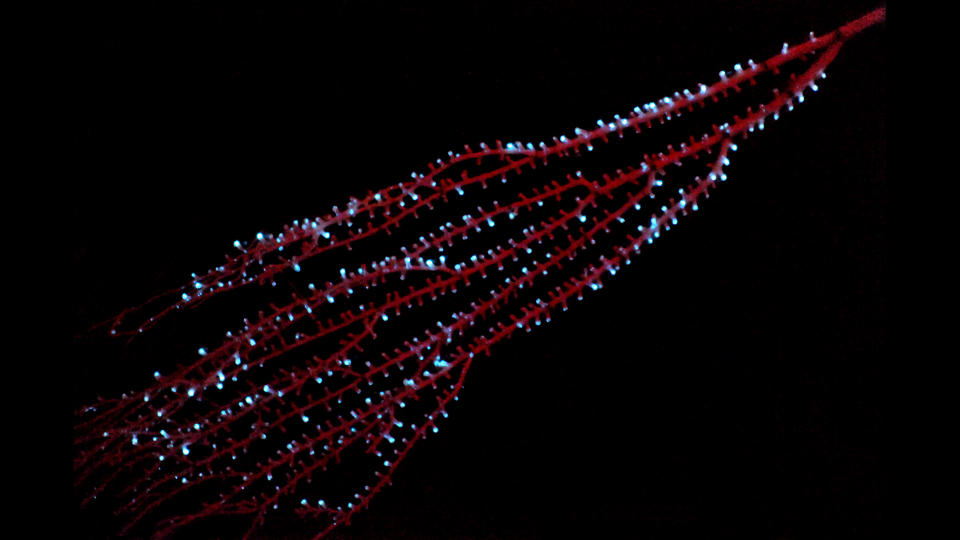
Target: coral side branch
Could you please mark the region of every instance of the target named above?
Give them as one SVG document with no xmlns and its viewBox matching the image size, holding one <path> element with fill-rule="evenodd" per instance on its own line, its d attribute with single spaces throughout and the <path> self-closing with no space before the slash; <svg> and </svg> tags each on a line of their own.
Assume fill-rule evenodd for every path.
<svg viewBox="0 0 960 540">
<path fill-rule="evenodd" d="M 573 137 L 553 137 L 552 142 L 526 143 L 497 141 L 495 145 L 480 144 L 477 151 L 466 145 L 462 152 L 448 151 L 447 157 L 430 164 L 426 173 L 411 173 L 412 179 L 359 198 L 350 198 L 344 210 L 336 206 L 326 215 L 295 222 L 276 235 L 261 232 L 253 242 L 234 242 L 241 254 L 228 257 L 225 263 L 195 278 L 186 285 L 162 293 L 104 323 L 109 325 L 112 335 L 137 335 L 170 313 L 200 304 L 210 297 L 253 283 L 263 285 L 271 282 L 277 274 L 287 270 L 297 271 L 302 262 L 316 255 L 339 248 L 350 248 L 359 241 L 390 231 L 402 221 L 430 209 L 454 191 L 461 192 L 466 186 L 499 178 L 553 157 L 565 158 L 582 148 L 591 149 L 597 141 L 628 130 L 654 127 L 655 123 L 713 99 L 754 80 L 761 73 L 778 70 L 785 63 L 834 45 L 885 19 L 885 8 L 880 8 L 822 37 L 811 36 L 808 42 L 790 48 L 785 45 L 781 53 L 759 63 L 749 62 L 746 68 L 736 65 L 733 72 L 720 71 L 719 80 L 709 86 L 699 84 L 696 91 L 685 90 L 635 108 L 622 118 L 618 116 L 589 130 L 577 129 Z M 448 174 L 460 164 L 497 159 L 503 165 L 484 174 L 457 178 Z M 286 248 L 289 253 L 299 246 L 299 253 L 254 271 L 265 256 Z M 156 304 L 161 304 L 158 311 L 126 330 L 121 329 L 127 319 L 143 311 L 157 310 Z M 353 228 L 353 223 L 365 217 L 370 220 L 368 226 Z"/>
</svg>

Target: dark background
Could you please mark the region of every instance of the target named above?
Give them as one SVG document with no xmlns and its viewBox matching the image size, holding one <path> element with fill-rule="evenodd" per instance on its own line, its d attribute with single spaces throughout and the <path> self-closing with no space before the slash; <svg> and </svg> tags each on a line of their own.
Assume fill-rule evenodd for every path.
<svg viewBox="0 0 960 540">
<path fill-rule="evenodd" d="M 803 106 L 741 145 L 729 170 L 731 180 L 695 214 L 584 302 L 532 333 L 518 336 L 476 365 L 441 436 L 418 444 L 387 489 L 336 538 L 860 538 L 878 536 L 888 522 L 885 516 L 888 340 L 886 270 L 886 30 L 874 28 L 845 45 L 821 87 Z M 72 331 L 80 330 L 218 263 L 234 241 L 328 209 L 349 196 L 394 183 L 465 142 L 538 139 L 567 132 L 704 81 L 748 58 L 759 61 L 815 32 L 824 33 L 878 6 L 871 2 L 777 1 L 773 2 L 454 2 L 428 7 L 403 7 L 390 2 L 319 2 L 312 5 L 224 2 L 95 4 L 78 20 L 79 120 L 75 141 L 80 175 L 69 187 L 71 271 L 65 279 Z M 154 370 L 116 345 L 92 345 L 85 339 L 77 341 L 69 365 L 74 399 L 125 386 Z M 309 538 L 301 523 L 280 523 L 262 537 Z M 78 537 L 86 530 L 83 513 L 76 515 Z"/>
</svg>

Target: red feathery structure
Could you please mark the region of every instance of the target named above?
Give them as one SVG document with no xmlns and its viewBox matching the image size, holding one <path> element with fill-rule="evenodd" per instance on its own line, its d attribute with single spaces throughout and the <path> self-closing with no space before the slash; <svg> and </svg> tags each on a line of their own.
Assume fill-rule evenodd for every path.
<svg viewBox="0 0 960 540">
<path fill-rule="evenodd" d="M 345 523 L 381 490 L 417 440 L 437 431 L 476 356 L 519 331 L 541 325 L 627 265 L 640 250 L 697 208 L 726 177 L 724 170 L 738 142 L 804 101 L 848 38 L 885 19 L 880 8 L 832 32 L 789 48 L 766 61 L 738 64 L 711 85 L 699 85 L 636 108 L 628 114 L 547 142 L 482 144 L 454 152 L 403 182 L 355 199 L 323 216 L 295 222 L 278 234 L 260 234 L 252 241 L 234 243 L 240 253 L 180 288 L 167 291 L 105 323 L 110 334 L 136 337 L 175 312 L 195 309 L 209 299 L 246 287 L 276 285 L 278 280 L 304 276 L 309 265 L 336 265 L 341 252 L 357 250 L 363 260 L 358 266 L 338 269 L 339 279 L 306 286 L 308 290 L 266 310 L 171 374 L 155 373 L 156 383 L 145 390 L 94 403 L 77 412 L 75 431 L 77 486 L 89 502 L 107 497 L 117 501 L 127 530 L 152 522 L 161 536 L 204 518 L 227 515 L 249 516 L 253 532 L 273 509 L 294 507 L 300 515 L 319 520 L 318 537 Z M 705 129 L 652 155 L 634 147 L 640 135 L 690 120 Z M 594 176 L 575 171 L 558 175 L 555 171 L 608 148 L 614 153 L 625 149 L 631 165 Z M 746 101 L 744 114 L 716 119 L 714 103 Z M 375 257 L 367 248 L 388 235 L 404 246 Z M 177 503 L 184 498 L 206 502 L 191 509 Z"/>
</svg>

